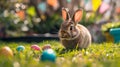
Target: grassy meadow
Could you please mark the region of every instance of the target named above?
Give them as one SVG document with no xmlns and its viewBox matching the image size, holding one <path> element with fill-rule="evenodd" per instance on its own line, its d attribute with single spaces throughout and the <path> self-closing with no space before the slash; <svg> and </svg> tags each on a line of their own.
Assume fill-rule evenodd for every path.
<svg viewBox="0 0 120 67">
<path fill-rule="evenodd" d="M 5 46 L 9 46 L 12 50 L 14 54 L 14 55 L 12 58 L 8 58 L 0 57 L 0 67 L 120 67 L 120 44 L 108 43 L 94 44 L 96 43 L 91 44 L 91 46 L 90 46 L 86 49 L 77 50 L 79 49 L 70 50 L 65 50 L 63 46 L 59 43 L 61 42 L 55 41 L 42 41 L 44 42 L 36 43 L 31 43 L 15 42 L 0 42 L 0 49 Z M 38 45 L 42 48 L 45 44 L 50 44 L 52 48 L 56 53 L 57 57 L 55 62 L 52 62 L 48 61 L 44 62 L 40 60 L 39 61 L 42 51 L 36 51 L 36 55 L 34 55 L 32 50 L 31 50 L 30 46 L 34 44 L 37 44 Z M 18 46 L 21 45 L 25 46 L 25 50 L 21 52 L 18 52 L 16 49 L 17 45 Z"/>
</svg>

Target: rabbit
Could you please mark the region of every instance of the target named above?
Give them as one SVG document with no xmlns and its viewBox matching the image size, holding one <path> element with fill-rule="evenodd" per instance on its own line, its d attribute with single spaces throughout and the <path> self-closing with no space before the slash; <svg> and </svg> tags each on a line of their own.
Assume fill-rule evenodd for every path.
<svg viewBox="0 0 120 67">
<path fill-rule="evenodd" d="M 67 49 L 73 49 L 78 48 L 82 49 L 83 48 L 87 48 L 91 43 L 91 35 L 87 28 L 80 24 L 77 23 L 81 20 L 83 12 L 83 10 L 81 9 L 77 9 L 72 16 L 70 15 L 69 10 L 68 8 L 62 8 L 62 15 L 63 21 L 59 30 L 58 33 L 59 38 L 63 46 Z"/>
</svg>

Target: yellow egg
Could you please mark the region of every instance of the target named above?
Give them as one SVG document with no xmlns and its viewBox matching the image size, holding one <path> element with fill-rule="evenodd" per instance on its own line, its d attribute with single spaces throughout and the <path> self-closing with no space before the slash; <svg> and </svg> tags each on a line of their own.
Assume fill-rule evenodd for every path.
<svg viewBox="0 0 120 67">
<path fill-rule="evenodd" d="M 7 46 L 3 47 L 0 49 L 0 56 L 7 57 L 13 57 L 13 53 L 11 49 Z"/>
</svg>

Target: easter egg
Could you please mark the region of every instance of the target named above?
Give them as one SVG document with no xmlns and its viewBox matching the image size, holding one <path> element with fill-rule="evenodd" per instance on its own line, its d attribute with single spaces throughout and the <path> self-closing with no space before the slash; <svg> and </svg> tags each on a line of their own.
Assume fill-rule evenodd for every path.
<svg viewBox="0 0 120 67">
<path fill-rule="evenodd" d="M 25 50 L 25 47 L 21 45 L 22 46 L 19 46 L 15 49 L 20 52 L 21 51 Z"/>
<path fill-rule="evenodd" d="M 13 53 L 11 49 L 7 46 L 3 47 L 0 49 L 0 56 L 9 57 L 13 57 Z"/>
<path fill-rule="evenodd" d="M 37 45 L 31 45 L 31 49 L 34 50 L 39 51 L 40 49 L 41 48 Z"/>
<path fill-rule="evenodd" d="M 51 45 L 49 44 L 45 45 L 42 47 L 42 50 L 51 49 Z"/>
<path fill-rule="evenodd" d="M 42 61 L 48 61 L 55 62 L 56 58 L 56 56 L 55 52 L 51 49 L 48 49 L 43 51 L 41 56 L 40 59 Z"/>
</svg>

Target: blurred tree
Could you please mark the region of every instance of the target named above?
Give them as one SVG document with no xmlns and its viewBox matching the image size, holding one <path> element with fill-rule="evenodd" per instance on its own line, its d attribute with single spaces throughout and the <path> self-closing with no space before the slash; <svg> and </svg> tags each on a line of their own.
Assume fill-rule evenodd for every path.
<svg viewBox="0 0 120 67">
<path fill-rule="evenodd" d="M 119 16 L 118 18 L 119 13 L 119 7 L 118 0 L 108 0 L 110 1 L 104 0 L 100 0 L 96 2 L 100 4 L 98 6 L 95 1 L 96 0 L 0 0 L 0 25 L 1 23 L 0 31 L 3 31 L 4 29 L 4 35 L 6 32 L 6 36 L 27 36 L 37 34 L 52 33 L 57 34 L 58 31 L 61 23 L 62 22 L 61 13 L 61 8 L 64 7 L 69 8 L 71 12 L 69 13 L 73 14 L 73 13 L 76 9 L 81 8 L 83 9 L 83 16 L 81 22 L 80 20 L 80 24 L 87 26 L 97 23 L 97 21 L 105 20 L 110 21 L 119 21 Z M 109 6 L 109 9 L 107 9 L 102 13 L 100 13 L 100 8 L 103 9 L 105 9 L 102 6 L 103 3 L 105 3 Z M 99 3 L 99 1 L 102 2 L 102 3 Z M 93 7 L 94 5 L 94 9 L 93 11 Z M 117 11 L 118 13 L 116 13 Z M 1 33 L 3 32 L 0 32 Z"/>
</svg>

